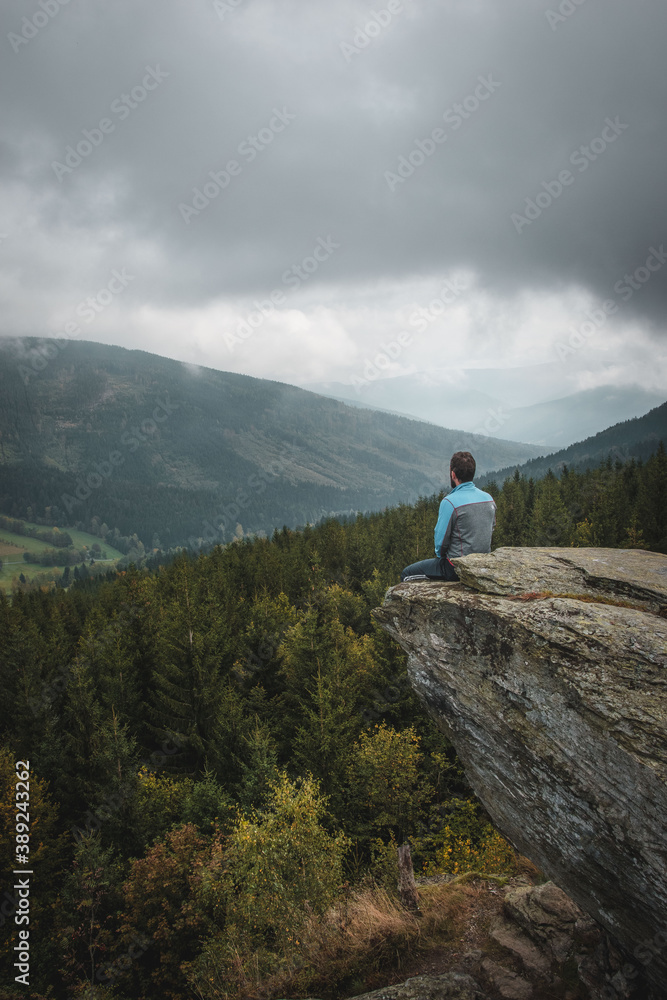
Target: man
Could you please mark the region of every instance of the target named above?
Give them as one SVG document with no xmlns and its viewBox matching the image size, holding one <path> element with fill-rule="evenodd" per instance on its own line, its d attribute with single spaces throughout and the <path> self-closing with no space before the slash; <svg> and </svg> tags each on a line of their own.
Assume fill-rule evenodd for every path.
<svg viewBox="0 0 667 1000">
<path fill-rule="evenodd" d="M 408 566 L 402 571 L 401 581 L 412 579 L 440 579 L 452 582 L 459 579 L 449 558 L 477 552 L 490 552 L 492 533 L 495 526 L 496 505 L 491 495 L 478 489 L 473 482 L 476 464 L 470 452 L 455 452 L 450 461 L 450 482 L 453 490 L 441 501 L 434 537 L 436 558 L 419 561 Z"/>
</svg>

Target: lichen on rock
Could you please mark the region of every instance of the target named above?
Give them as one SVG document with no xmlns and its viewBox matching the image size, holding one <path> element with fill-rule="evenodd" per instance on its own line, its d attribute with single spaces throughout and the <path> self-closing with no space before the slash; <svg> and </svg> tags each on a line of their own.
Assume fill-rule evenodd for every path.
<svg viewBox="0 0 667 1000">
<path fill-rule="evenodd" d="M 501 832 L 618 941 L 627 954 L 630 978 L 644 976 L 657 990 L 667 981 L 667 619 L 660 614 L 667 605 L 667 556 L 638 550 L 507 548 L 454 560 L 460 583 L 418 582 L 391 587 L 375 618 L 408 652 L 408 670 L 415 692 L 454 744 L 469 781 Z"/>
</svg>

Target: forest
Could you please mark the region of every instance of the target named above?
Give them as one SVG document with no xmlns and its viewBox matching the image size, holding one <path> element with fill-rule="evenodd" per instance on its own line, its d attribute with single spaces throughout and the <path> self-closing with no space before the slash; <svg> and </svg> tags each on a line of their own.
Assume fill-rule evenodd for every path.
<svg viewBox="0 0 667 1000">
<path fill-rule="evenodd" d="M 64 345 L 29 338 L 0 344 L 0 514 L 45 525 L 94 533 L 127 555 L 139 554 L 138 540 L 145 549 L 197 548 L 198 541 L 232 542 L 239 523 L 244 534 L 270 534 L 285 524 L 292 527 L 347 512 L 372 511 L 438 490 L 441 481 L 428 481 L 434 455 L 448 455 L 461 448 L 473 449 L 480 471 L 522 462 L 542 453 L 538 447 L 447 429 L 414 419 L 348 405 L 284 383 L 189 365 L 143 352 L 81 341 L 69 341 Z M 643 438 L 643 418 L 635 422 L 637 438 Z M 101 533 L 105 523 L 111 535 Z"/>
<path fill-rule="evenodd" d="M 364 885 L 395 892 L 395 846 L 409 839 L 417 872 L 512 872 L 520 861 L 489 821 L 467 784 L 453 749 L 419 705 L 408 682 L 404 653 L 373 622 L 372 613 L 407 563 L 431 555 L 439 495 L 374 513 L 237 541 L 196 555 L 183 551 L 158 566 L 135 567 L 0 598 L 1 746 L 0 848 L 5 879 L 0 913 L 2 981 L 13 984 L 19 899 L 12 888 L 18 843 L 30 848 L 30 994 L 20 985 L 1 996 L 118 998 L 122 1000 L 197 997 L 207 1000 L 247 996 L 250 978 L 271 994 L 272 977 L 289 972 L 303 995 L 334 996 L 350 972 L 340 968 L 323 982 L 312 969 L 313 939 Z M 498 503 L 493 545 L 606 546 L 667 551 L 667 459 L 662 443 L 650 458 L 528 480 L 519 474 L 486 486 Z M 29 785 L 29 818 L 15 797 L 18 761 Z"/>
</svg>

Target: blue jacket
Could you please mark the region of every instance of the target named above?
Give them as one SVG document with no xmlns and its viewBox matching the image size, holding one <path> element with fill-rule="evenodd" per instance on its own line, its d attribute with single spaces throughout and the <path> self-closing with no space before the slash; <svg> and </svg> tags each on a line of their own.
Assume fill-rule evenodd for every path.
<svg viewBox="0 0 667 1000">
<path fill-rule="evenodd" d="M 492 533 L 495 526 L 496 505 L 491 495 L 475 487 L 473 482 L 465 482 L 459 484 L 441 501 L 438 520 L 434 531 L 435 553 L 437 557 L 445 556 L 449 558 L 467 555 L 476 552 L 485 553 L 490 551 Z"/>
</svg>

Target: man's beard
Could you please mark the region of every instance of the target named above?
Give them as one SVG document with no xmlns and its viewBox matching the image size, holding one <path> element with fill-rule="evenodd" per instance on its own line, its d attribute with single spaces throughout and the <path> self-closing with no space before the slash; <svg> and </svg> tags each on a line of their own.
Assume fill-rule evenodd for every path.
<svg viewBox="0 0 667 1000">
<path fill-rule="evenodd" d="M 456 484 L 450 472 L 450 484 L 452 489 L 456 488 Z"/>
</svg>

